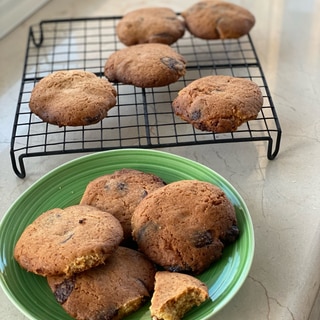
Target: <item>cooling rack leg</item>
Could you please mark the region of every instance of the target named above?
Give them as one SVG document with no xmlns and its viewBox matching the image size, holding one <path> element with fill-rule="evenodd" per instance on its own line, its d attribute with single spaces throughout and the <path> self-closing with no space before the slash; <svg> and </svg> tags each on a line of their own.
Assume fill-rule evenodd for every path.
<svg viewBox="0 0 320 320">
<path fill-rule="evenodd" d="M 269 139 L 268 144 L 267 156 L 269 160 L 274 160 L 276 157 L 279 151 L 280 147 L 281 135 L 281 131 L 278 131 L 277 138 L 276 136 L 276 141 L 274 151 L 273 150 L 273 138 Z"/>
<path fill-rule="evenodd" d="M 16 159 L 13 151 L 10 152 L 10 153 L 12 165 L 14 171 L 16 175 L 20 178 L 25 178 L 26 174 L 25 168 L 23 160 L 24 157 L 21 155 L 19 156 L 18 161 L 20 169 L 18 168 Z"/>
<path fill-rule="evenodd" d="M 43 33 L 42 22 L 40 22 L 39 27 L 40 31 L 40 35 L 39 39 L 36 39 L 34 29 L 33 31 L 33 26 L 30 27 L 29 33 L 32 39 L 33 44 L 38 48 L 41 47 L 44 37 Z"/>
</svg>

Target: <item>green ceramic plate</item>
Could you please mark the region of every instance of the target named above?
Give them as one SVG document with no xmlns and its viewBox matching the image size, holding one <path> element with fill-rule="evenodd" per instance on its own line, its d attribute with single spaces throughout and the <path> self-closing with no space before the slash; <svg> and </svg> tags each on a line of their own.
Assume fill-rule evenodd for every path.
<svg viewBox="0 0 320 320">
<path fill-rule="evenodd" d="M 226 180 L 209 168 L 188 159 L 159 151 L 136 149 L 119 150 L 102 152 L 78 158 L 59 167 L 44 176 L 23 193 L 11 207 L 1 222 L 0 229 L 0 284 L 4 291 L 15 306 L 30 319 L 42 320 L 46 319 L 57 320 L 64 320 L 71 319 L 55 300 L 44 278 L 27 272 L 19 267 L 13 258 L 13 250 L 16 242 L 25 227 L 44 211 L 56 207 L 64 207 L 78 203 L 88 182 L 97 177 L 122 168 L 132 168 L 158 175 L 168 183 L 178 180 L 187 179 L 196 179 L 210 182 L 222 188 L 235 206 L 241 236 L 236 242 L 225 249 L 222 258 L 198 278 L 206 283 L 209 289 L 210 299 L 199 307 L 193 309 L 185 316 L 185 320 L 208 319 L 228 303 L 240 288 L 247 276 L 252 262 L 254 251 L 254 236 L 252 222 L 247 207 L 240 195 Z M 127 318 L 136 320 L 150 319 L 147 305 Z"/>
</svg>

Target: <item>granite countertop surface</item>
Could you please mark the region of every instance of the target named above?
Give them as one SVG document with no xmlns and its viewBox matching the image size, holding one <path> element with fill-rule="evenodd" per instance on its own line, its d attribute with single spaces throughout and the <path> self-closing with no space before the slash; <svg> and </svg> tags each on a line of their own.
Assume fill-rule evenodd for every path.
<svg viewBox="0 0 320 320">
<path fill-rule="evenodd" d="M 255 255 L 249 275 L 241 288 L 232 300 L 211 319 L 246 320 L 320 320 L 320 301 L 319 297 L 320 275 L 319 269 L 320 261 L 320 178 L 318 171 L 320 160 L 320 18 L 320 0 L 281 0 L 273 1 L 233 0 L 232 2 L 248 8 L 256 17 L 256 24 L 250 33 L 263 69 L 282 128 L 282 136 L 279 154 L 274 160 L 267 160 L 265 142 L 235 143 L 163 148 L 168 152 L 186 157 L 208 166 L 226 178 L 239 192 L 245 201 L 251 214 L 255 233 Z M 0 41 L 0 188 L 1 198 L 0 219 L 16 199 L 39 178 L 57 166 L 82 155 L 75 154 L 26 159 L 27 175 L 23 180 L 14 175 L 10 159 L 10 143 L 12 127 L 19 93 L 29 26 L 46 19 L 107 16 L 121 15 L 133 9 L 148 6 L 167 6 L 178 12 L 196 2 L 191 0 L 179 1 L 117 1 L 113 0 L 71 1 L 54 0 L 50 1 L 22 23 Z M 0 289 L 0 319 L 19 320 L 28 319 L 10 301 Z"/>
</svg>

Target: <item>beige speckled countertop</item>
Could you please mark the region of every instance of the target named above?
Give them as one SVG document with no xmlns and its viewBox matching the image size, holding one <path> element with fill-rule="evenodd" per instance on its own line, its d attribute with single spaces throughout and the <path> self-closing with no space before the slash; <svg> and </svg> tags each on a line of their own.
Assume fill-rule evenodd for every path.
<svg viewBox="0 0 320 320">
<path fill-rule="evenodd" d="M 320 0 L 259 0 L 232 0 L 234 2 L 250 9 L 256 17 L 257 22 L 251 34 L 267 80 L 283 131 L 280 152 L 276 159 L 271 161 L 266 158 L 266 144 L 262 142 L 171 148 L 165 150 L 197 161 L 215 170 L 232 183 L 245 200 L 252 216 L 256 241 L 255 257 L 248 277 L 238 294 L 213 318 L 217 320 L 316 320 L 320 319 L 320 301 L 319 296 L 320 274 L 319 270 L 320 260 L 320 178 L 318 171 L 320 160 L 320 18 Z M 148 5 L 163 5 L 179 11 L 196 2 L 191 0 L 179 1 L 117 1 L 113 0 L 71 1 L 52 0 L 0 41 L 0 168 L 1 218 L 17 197 L 38 178 L 58 165 L 80 156 L 76 154 L 27 159 L 28 174 L 25 179 L 19 179 L 12 170 L 9 154 L 11 132 L 21 81 L 28 27 L 45 19 L 120 15 L 130 10 Z M 27 319 L 12 304 L 0 289 L 0 318 L 6 320 L 18 320 Z"/>
</svg>

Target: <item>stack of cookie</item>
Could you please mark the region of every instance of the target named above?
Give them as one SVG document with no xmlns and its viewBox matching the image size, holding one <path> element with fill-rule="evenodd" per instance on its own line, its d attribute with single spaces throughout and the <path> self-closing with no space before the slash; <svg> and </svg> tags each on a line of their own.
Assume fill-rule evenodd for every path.
<svg viewBox="0 0 320 320">
<path fill-rule="evenodd" d="M 42 214 L 30 225 L 24 230 L 15 247 L 14 256 L 21 266 L 28 271 L 46 277 L 56 299 L 70 315 L 76 319 L 118 319 L 136 310 L 149 298 L 154 286 L 155 266 L 143 254 L 131 249 L 119 246 L 123 238 L 123 232 L 120 222 L 111 214 L 89 206 L 76 205 L 62 209 L 52 209 Z"/>
<path fill-rule="evenodd" d="M 238 38 L 248 33 L 255 24 L 255 17 L 246 9 L 234 4 L 217 0 L 207 0 L 199 2 L 182 12 L 180 17 L 169 8 L 161 7 L 153 7 L 138 9 L 127 13 L 119 22 L 116 28 L 116 32 L 119 39 L 126 47 L 111 54 L 106 61 L 104 67 L 104 75 L 108 80 L 98 78 L 92 73 L 79 70 L 55 72 L 41 80 L 32 91 L 30 102 L 30 109 L 44 121 L 60 126 L 82 126 L 97 123 L 107 116 L 108 110 L 116 105 L 116 91 L 109 82 L 126 84 L 144 88 L 167 86 L 177 81 L 187 73 L 187 60 L 170 46 L 184 36 L 186 30 L 193 36 L 208 40 Z M 220 133 L 236 131 L 243 123 L 256 118 L 263 105 L 263 98 L 259 86 L 247 79 L 222 76 L 211 76 L 196 80 L 181 90 L 172 105 L 174 113 L 199 130 Z"/>
<path fill-rule="evenodd" d="M 224 246 L 236 240 L 239 232 L 234 208 L 222 190 L 210 183 L 194 180 L 183 180 L 167 184 L 159 177 L 153 174 L 131 169 L 122 169 L 95 179 L 88 184 L 79 204 L 62 209 L 56 208 L 42 214 L 24 230 L 15 246 L 14 257 L 21 266 L 28 271 L 46 277 L 56 299 L 69 314 L 76 319 L 120 319 L 140 308 L 144 303 L 152 297 L 150 310 L 153 319 L 178 320 L 192 307 L 200 304 L 208 298 L 208 291 L 205 284 L 193 277 L 207 269 L 212 263 L 220 258 Z M 176 283 L 172 291 L 167 288 L 172 282 Z"/>
</svg>

